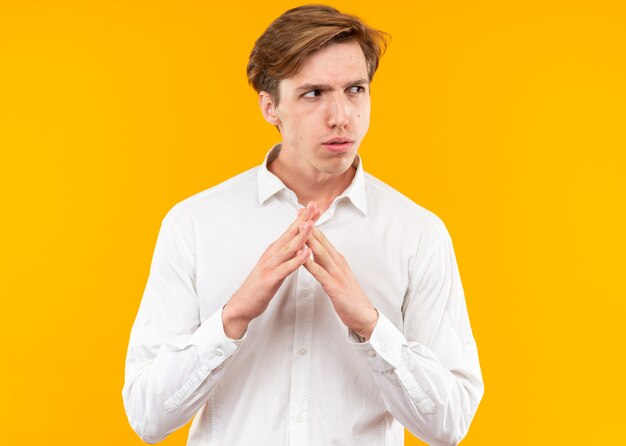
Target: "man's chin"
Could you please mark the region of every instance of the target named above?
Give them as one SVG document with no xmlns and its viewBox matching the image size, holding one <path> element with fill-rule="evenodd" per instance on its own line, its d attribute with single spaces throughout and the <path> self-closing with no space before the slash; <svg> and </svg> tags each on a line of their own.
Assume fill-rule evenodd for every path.
<svg viewBox="0 0 626 446">
<path fill-rule="evenodd" d="M 348 172 L 351 168 L 355 158 L 355 156 L 350 158 L 330 160 L 323 165 L 319 170 L 329 175 L 342 175 Z"/>
</svg>

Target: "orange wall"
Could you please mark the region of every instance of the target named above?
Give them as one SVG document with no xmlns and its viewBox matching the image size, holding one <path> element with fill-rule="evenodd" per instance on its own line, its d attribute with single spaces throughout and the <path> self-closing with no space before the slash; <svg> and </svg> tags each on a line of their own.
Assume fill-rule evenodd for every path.
<svg viewBox="0 0 626 446">
<path fill-rule="evenodd" d="M 374 82 L 372 126 L 361 151 L 365 168 L 443 218 L 453 236 L 487 391 L 464 445 L 615 444 L 623 423 L 625 393 L 619 360 L 624 342 L 624 194 L 626 99 L 626 15 L 622 1 L 388 1 L 334 2 L 394 36 Z M 173 204 L 260 162 L 279 134 L 261 119 L 253 91 L 246 85 L 245 66 L 253 42 L 274 17 L 298 3 L 285 1 L 212 4 L 208 1 L 3 1 L 0 6 L 0 187 L 2 191 L 1 248 L 1 317 L 3 398 L 0 417 L 1 444 L 125 445 L 142 444 L 127 424 L 121 398 L 126 342 L 144 287 L 161 219 Z M 186 428 L 166 439 L 164 445 L 185 445 Z M 406 445 L 422 444 L 408 435 Z"/>
</svg>

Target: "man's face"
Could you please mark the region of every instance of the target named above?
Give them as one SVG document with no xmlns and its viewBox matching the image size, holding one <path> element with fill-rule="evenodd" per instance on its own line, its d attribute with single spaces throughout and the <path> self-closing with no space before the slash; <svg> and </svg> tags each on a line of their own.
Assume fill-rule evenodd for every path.
<svg viewBox="0 0 626 446">
<path fill-rule="evenodd" d="M 361 48 L 357 42 L 331 44 L 313 53 L 304 63 L 300 71 L 292 77 L 282 80 L 279 85 L 280 101 L 274 109 L 282 139 L 283 150 L 288 152 L 288 159 L 296 161 L 300 169 L 313 175 L 326 174 L 334 175 L 344 173 L 350 168 L 361 142 L 368 130 L 370 115 L 370 105 L 369 82 L 365 58 Z"/>
</svg>

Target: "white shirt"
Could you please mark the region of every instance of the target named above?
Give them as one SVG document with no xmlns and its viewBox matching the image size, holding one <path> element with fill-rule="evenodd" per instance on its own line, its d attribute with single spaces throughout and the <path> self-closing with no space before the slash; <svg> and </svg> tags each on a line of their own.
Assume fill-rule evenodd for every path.
<svg viewBox="0 0 626 446">
<path fill-rule="evenodd" d="M 299 207 L 295 194 L 265 167 L 281 151 L 278 144 L 267 155 L 263 164 L 176 204 L 163 219 L 141 305 L 130 336 L 123 393 L 124 406 L 132 428 L 147 442 L 157 442 L 195 417 L 189 433 L 188 445 L 262 446 L 403 445 L 404 426 L 417 437 L 433 445 L 456 445 L 466 434 L 483 393 L 481 372 L 451 240 L 442 220 L 364 171 L 359 156 L 355 159 L 357 171 L 352 183 L 319 218 L 317 225 L 344 257 L 380 316 L 369 341 L 363 342 L 341 322 L 321 286 L 303 266 L 286 278 L 265 312 L 250 323 L 243 339 L 234 341 L 224 334 L 221 309 L 246 278 L 268 245 L 277 239 L 295 218 Z"/>
</svg>

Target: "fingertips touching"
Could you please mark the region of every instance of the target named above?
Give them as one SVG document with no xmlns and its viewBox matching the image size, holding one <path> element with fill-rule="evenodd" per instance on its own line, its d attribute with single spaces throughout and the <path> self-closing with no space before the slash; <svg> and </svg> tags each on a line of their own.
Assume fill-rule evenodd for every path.
<svg viewBox="0 0 626 446">
<path fill-rule="evenodd" d="M 309 218 L 315 221 L 321 216 L 322 211 L 316 202 L 312 201 L 308 203 L 306 208 L 309 212 Z"/>
<path fill-rule="evenodd" d="M 310 218 L 314 221 L 317 221 L 321 215 L 321 209 L 317 208 L 312 214 Z"/>
</svg>

